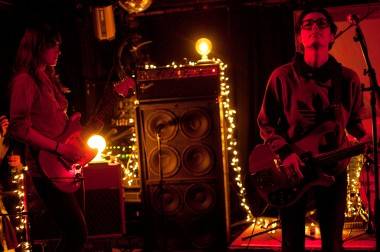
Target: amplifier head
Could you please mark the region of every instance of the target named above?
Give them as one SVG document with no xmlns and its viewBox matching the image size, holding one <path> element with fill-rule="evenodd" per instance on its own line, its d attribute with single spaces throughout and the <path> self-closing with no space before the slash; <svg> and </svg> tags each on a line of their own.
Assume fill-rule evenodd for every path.
<svg viewBox="0 0 380 252">
<path fill-rule="evenodd" d="M 137 71 L 137 88 L 136 86 L 137 99 L 141 102 L 146 102 L 164 100 L 172 100 L 192 98 L 218 97 L 220 89 L 219 80 L 219 65 L 202 65 L 200 66 L 190 66 L 174 68 L 173 67 L 169 67 L 150 69 L 142 69 Z"/>
</svg>

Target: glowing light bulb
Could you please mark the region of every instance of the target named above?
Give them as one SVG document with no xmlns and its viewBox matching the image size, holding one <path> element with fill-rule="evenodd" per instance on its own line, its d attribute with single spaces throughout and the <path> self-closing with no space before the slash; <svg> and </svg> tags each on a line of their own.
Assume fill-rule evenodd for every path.
<svg viewBox="0 0 380 252">
<path fill-rule="evenodd" d="M 97 149 L 97 154 L 93 160 L 90 162 L 102 162 L 103 160 L 101 156 L 102 152 L 105 150 L 106 146 L 106 143 L 105 138 L 99 135 L 94 135 L 90 137 L 87 142 L 88 146 L 93 149 Z"/>
<path fill-rule="evenodd" d="M 198 63 L 202 63 L 209 62 L 208 55 L 211 52 L 212 48 L 212 43 L 209 39 L 205 38 L 201 38 L 196 41 L 195 48 L 197 52 L 197 53 L 201 55 L 201 60 L 198 61 Z"/>
</svg>

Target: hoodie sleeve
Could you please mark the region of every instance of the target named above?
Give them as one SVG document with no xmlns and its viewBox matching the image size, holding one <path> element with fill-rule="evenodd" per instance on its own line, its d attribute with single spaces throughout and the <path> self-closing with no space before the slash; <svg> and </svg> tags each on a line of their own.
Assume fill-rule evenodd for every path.
<svg viewBox="0 0 380 252">
<path fill-rule="evenodd" d="M 351 88 L 351 102 L 352 100 L 351 108 L 351 112 L 347 124 L 346 128 L 348 133 L 353 136 L 359 139 L 366 135 L 366 134 L 370 135 L 372 133 L 366 131 L 363 125 L 362 121 L 362 117 L 365 111 L 365 109 L 363 97 L 363 93 L 358 75 L 352 70 L 346 69 L 345 75 L 348 76 L 348 80 L 350 84 Z"/>
<path fill-rule="evenodd" d="M 260 131 L 260 135 L 264 142 L 269 145 L 272 151 L 279 154 L 282 159 L 292 152 L 290 146 L 286 140 L 284 136 L 285 136 L 286 129 L 284 129 L 284 123 L 285 117 L 283 113 L 282 92 L 285 90 L 282 90 L 282 85 L 280 76 L 280 72 L 278 69 L 273 72 L 268 81 L 262 103 L 261 108 L 257 120 L 258 126 Z"/>
</svg>

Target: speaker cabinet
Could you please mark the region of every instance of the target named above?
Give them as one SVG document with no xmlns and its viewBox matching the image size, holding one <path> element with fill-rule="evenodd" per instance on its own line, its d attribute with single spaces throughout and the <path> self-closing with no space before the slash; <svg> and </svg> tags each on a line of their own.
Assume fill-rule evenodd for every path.
<svg viewBox="0 0 380 252">
<path fill-rule="evenodd" d="M 125 218 L 123 194 L 122 179 L 122 170 L 120 164 L 110 165 L 106 163 L 91 163 L 83 169 L 84 183 L 85 211 L 84 211 L 88 229 L 89 237 L 97 238 L 98 237 L 118 237 L 125 233 Z"/>
<path fill-rule="evenodd" d="M 226 184 L 228 171 L 225 166 L 221 130 L 220 105 L 218 101 L 219 79 L 219 66 L 207 66 L 182 69 L 154 69 L 151 73 L 148 69 L 138 75 L 137 87 L 139 102 L 137 109 L 137 118 L 138 138 L 142 179 L 144 211 L 146 223 L 147 252 L 157 249 L 161 251 L 179 251 L 189 249 L 193 251 L 202 250 L 211 251 L 225 248 L 228 240 L 229 221 L 228 212 L 229 199 Z M 180 95 L 174 97 L 175 92 Z"/>
<path fill-rule="evenodd" d="M 83 209 L 88 228 L 89 238 L 96 238 L 119 237 L 125 233 L 126 222 L 125 221 L 125 213 L 123 196 L 122 177 L 122 171 L 119 164 L 114 165 L 110 165 L 106 163 L 90 163 L 88 166 L 83 168 L 84 183 L 84 187 L 77 191 L 78 200 Z M 56 246 L 57 241 L 59 241 L 61 236 L 60 230 L 51 213 L 46 207 L 42 200 L 39 196 L 32 182 L 30 176 L 26 176 L 28 204 L 31 230 L 31 238 L 33 242 L 33 250 L 40 251 L 38 247 L 45 247 Z"/>
</svg>

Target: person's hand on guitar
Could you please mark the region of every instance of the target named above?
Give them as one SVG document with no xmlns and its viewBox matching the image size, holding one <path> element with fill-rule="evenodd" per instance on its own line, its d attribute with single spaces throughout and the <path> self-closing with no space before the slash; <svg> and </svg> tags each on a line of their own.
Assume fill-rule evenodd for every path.
<svg viewBox="0 0 380 252">
<path fill-rule="evenodd" d="M 374 149 L 373 148 L 373 139 L 371 134 L 367 134 L 365 135 L 359 139 L 358 138 L 359 143 L 365 143 L 367 144 L 367 148 L 370 150 Z M 378 142 L 379 144 L 379 139 Z"/>
<path fill-rule="evenodd" d="M 6 135 L 9 124 L 9 122 L 6 116 L 2 115 L 0 117 L 0 136 L 3 137 Z"/>
<path fill-rule="evenodd" d="M 374 146 L 372 134 L 367 134 L 357 140 L 359 141 L 357 142 L 366 144 L 366 149 L 364 151 L 364 155 L 365 153 L 366 157 L 372 159 L 373 155 L 372 155 L 374 150 Z M 378 139 L 377 142 L 377 147 L 379 151 L 380 142 L 380 139 Z"/>
<path fill-rule="evenodd" d="M 284 159 L 281 166 L 283 171 L 286 175 L 292 182 L 297 183 L 303 179 L 304 177 L 301 171 L 301 167 L 305 165 L 304 164 L 299 156 L 295 153 L 291 153 L 286 157 Z"/>
<path fill-rule="evenodd" d="M 61 143 L 57 142 L 56 152 L 64 159 L 67 161 L 72 162 L 77 162 L 82 158 L 83 154 L 83 150 L 77 146 L 73 144 L 69 144 Z"/>
<path fill-rule="evenodd" d="M 11 153 L 13 154 L 8 155 L 8 165 L 10 168 L 16 170 L 14 171 L 20 172 L 22 170 L 23 166 L 20 155 L 18 155 Z"/>
</svg>

